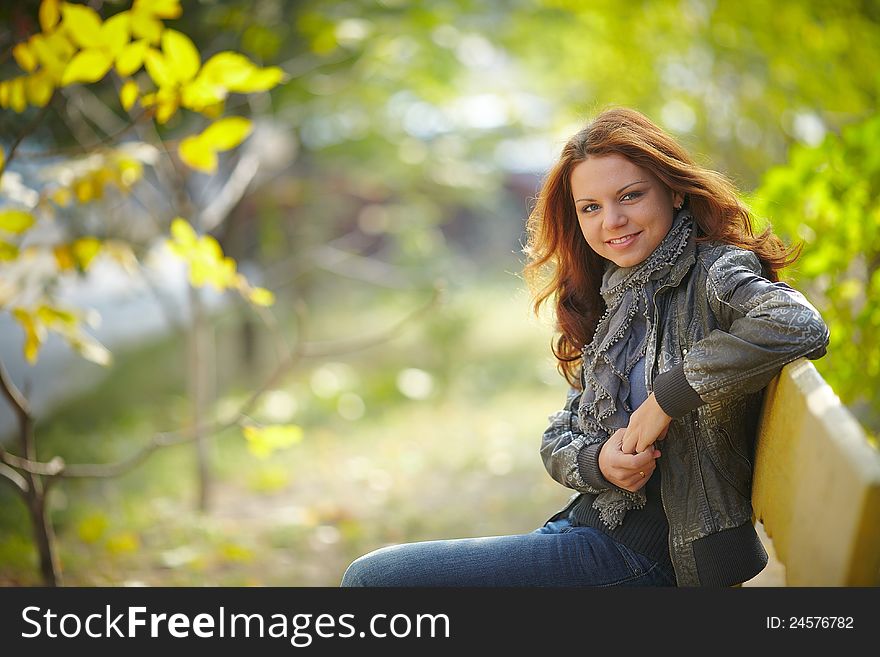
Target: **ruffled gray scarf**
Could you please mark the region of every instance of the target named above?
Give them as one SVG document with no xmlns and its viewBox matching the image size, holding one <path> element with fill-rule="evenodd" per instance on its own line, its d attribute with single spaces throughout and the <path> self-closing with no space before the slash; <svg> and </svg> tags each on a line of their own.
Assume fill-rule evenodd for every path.
<svg viewBox="0 0 880 657">
<path fill-rule="evenodd" d="M 579 404 L 578 415 L 587 445 L 601 443 L 618 429 L 627 426 L 632 409 L 627 404 L 630 390 L 629 375 L 632 368 L 645 354 L 648 339 L 653 329 L 653 292 L 670 273 L 693 232 L 693 220 L 688 210 L 684 209 L 678 212 L 667 235 L 646 260 L 632 267 L 622 268 L 609 261 L 603 276 L 600 292 L 606 305 L 606 311 L 599 321 L 592 342 L 582 348 L 584 390 Z M 644 507 L 646 500 L 644 488 L 635 493 L 614 487 L 600 493 L 593 504 L 604 524 L 612 529 L 622 523 L 627 510 Z M 634 319 L 647 321 L 647 330 L 635 332 L 640 336 L 639 344 L 630 344 Z"/>
</svg>

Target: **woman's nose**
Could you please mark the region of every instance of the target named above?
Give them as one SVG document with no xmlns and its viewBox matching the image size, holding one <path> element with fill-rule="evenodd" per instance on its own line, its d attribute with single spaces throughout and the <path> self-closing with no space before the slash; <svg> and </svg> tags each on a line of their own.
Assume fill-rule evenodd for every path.
<svg viewBox="0 0 880 657">
<path fill-rule="evenodd" d="M 607 213 L 604 222 L 604 226 L 606 230 L 615 230 L 625 225 L 628 221 L 626 216 L 622 210 L 615 209 Z"/>
</svg>

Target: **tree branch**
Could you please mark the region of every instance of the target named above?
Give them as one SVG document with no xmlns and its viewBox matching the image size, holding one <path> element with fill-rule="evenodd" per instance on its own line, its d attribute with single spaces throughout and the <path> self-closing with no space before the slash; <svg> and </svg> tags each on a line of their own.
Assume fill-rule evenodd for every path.
<svg viewBox="0 0 880 657">
<path fill-rule="evenodd" d="M 28 481 L 12 468 L 0 462 L 0 477 L 8 481 L 16 488 L 18 492 L 26 494 L 29 490 Z"/>
<path fill-rule="evenodd" d="M 0 388 L 15 412 L 20 418 L 30 418 L 30 409 L 27 401 L 10 377 L 2 362 L 0 362 Z"/>
<path fill-rule="evenodd" d="M 258 390 L 251 395 L 228 420 L 215 422 L 207 427 L 196 426 L 182 430 L 155 434 L 146 445 L 129 457 L 115 463 L 93 464 L 65 464 L 59 456 L 48 463 L 42 463 L 17 457 L 4 452 L 4 462 L 10 457 L 16 467 L 29 473 L 47 475 L 47 486 L 61 479 L 86 478 L 111 478 L 123 474 L 147 459 L 153 452 L 160 448 L 192 442 L 203 432 L 209 435 L 220 433 L 239 424 L 251 411 L 262 396 L 268 390 L 303 357 L 323 357 L 356 351 L 389 341 L 398 335 L 402 327 L 422 314 L 435 305 L 442 293 L 440 286 L 435 286 L 431 298 L 424 304 L 385 330 L 368 338 L 357 340 L 315 343 L 299 342 L 287 358 L 283 359 Z M 298 321 L 303 322 L 302 316 L 298 315 Z"/>
<path fill-rule="evenodd" d="M 54 91 L 50 99 L 37 115 L 16 137 L 9 150 L 6 154 L 4 160 L 0 165 L 0 177 L 2 175 L 15 155 L 16 151 L 23 140 L 33 133 L 45 117 L 56 95 Z"/>
<path fill-rule="evenodd" d="M 436 304 L 442 296 L 443 290 L 441 285 L 435 284 L 431 298 L 422 306 L 400 320 L 389 328 L 374 336 L 359 339 L 308 343 L 302 346 L 303 356 L 310 358 L 331 356 L 361 350 L 393 339 L 401 330 L 403 326 L 426 312 Z"/>
<path fill-rule="evenodd" d="M 197 223 L 206 234 L 221 224 L 244 195 L 248 187 L 256 176 L 259 169 L 259 157 L 253 153 L 248 153 L 239 159 L 219 193 L 213 196 L 213 200 L 199 215 Z"/>
</svg>

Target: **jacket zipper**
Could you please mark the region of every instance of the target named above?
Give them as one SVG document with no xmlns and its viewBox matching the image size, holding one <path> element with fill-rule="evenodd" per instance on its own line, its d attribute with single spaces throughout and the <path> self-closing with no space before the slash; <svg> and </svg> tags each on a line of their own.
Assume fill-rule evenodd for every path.
<svg viewBox="0 0 880 657">
<path fill-rule="evenodd" d="M 649 338 L 649 345 L 652 352 L 650 361 L 646 362 L 647 367 L 645 367 L 646 388 L 652 395 L 654 372 L 658 340 L 659 312 L 657 306 L 657 296 L 671 286 L 667 284 L 655 290 L 652 301 L 654 312 L 652 326 L 652 334 Z M 667 547 L 677 583 L 678 579 L 677 574 L 678 570 L 677 557 L 672 540 L 672 533 L 666 501 L 667 496 L 668 478 L 661 475 L 661 505 L 667 518 L 668 528 Z"/>
</svg>

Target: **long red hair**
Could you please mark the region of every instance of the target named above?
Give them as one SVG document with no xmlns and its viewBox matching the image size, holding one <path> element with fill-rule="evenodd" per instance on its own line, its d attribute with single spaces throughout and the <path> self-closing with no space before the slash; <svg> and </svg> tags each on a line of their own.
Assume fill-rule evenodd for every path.
<svg viewBox="0 0 880 657">
<path fill-rule="evenodd" d="M 682 146 L 640 112 L 626 108 L 612 108 L 602 112 L 567 142 L 559 159 L 546 176 L 527 223 L 527 241 L 524 251 L 528 259 L 523 274 L 532 291 L 536 315 L 545 302 L 552 299 L 555 303 L 558 334 L 551 345 L 560 371 L 572 386 L 579 388 L 578 371 L 582 345 L 591 341 L 598 321 L 605 308 L 599 292 L 605 261 L 588 246 L 579 226 L 570 184 L 572 169 L 590 156 L 617 154 L 650 171 L 670 190 L 681 193 L 696 222 L 698 241 L 718 241 L 753 251 L 761 262 L 766 278 L 778 281 L 778 271 L 794 262 L 799 254 L 799 248 L 789 248 L 768 228 L 758 235 L 754 234 L 750 212 L 738 199 L 736 188 L 730 180 L 718 172 L 698 166 Z"/>
</svg>

